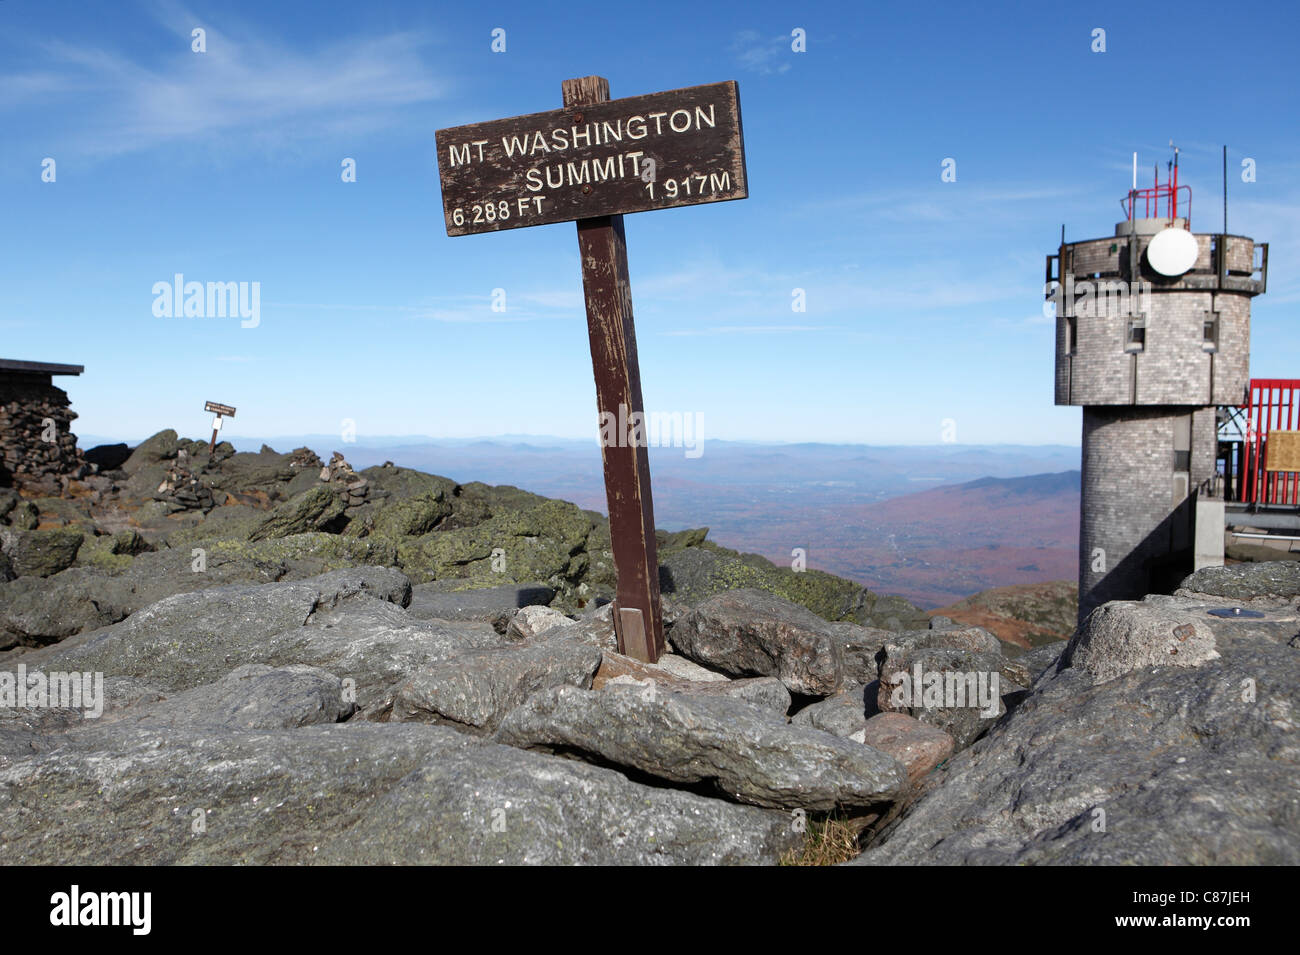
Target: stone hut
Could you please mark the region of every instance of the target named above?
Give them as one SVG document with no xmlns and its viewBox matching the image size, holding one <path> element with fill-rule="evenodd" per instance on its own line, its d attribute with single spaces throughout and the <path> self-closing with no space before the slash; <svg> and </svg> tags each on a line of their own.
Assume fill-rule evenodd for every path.
<svg viewBox="0 0 1300 955">
<path fill-rule="evenodd" d="M 23 487 L 47 493 L 61 493 L 65 478 L 82 476 L 88 470 L 69 425 L 78 416 L 71 409 L 67 392 L 53 385 L 52 378 L 57 375 L 80 375 L 85 367 L 78 365 L 0 359 L 0 487 Z"/>
</svg>

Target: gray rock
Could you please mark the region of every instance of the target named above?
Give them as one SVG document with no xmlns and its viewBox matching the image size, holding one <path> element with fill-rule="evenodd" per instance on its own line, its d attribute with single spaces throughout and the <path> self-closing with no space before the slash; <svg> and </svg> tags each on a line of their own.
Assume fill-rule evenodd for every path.
<svg viewBox="0 0 1300 955">
<path fill-rule="evenodd" d="M 731 699 L 677 694 L 655 694 L 653 700 L 633 688 L 608 687 L 600 692 L 561 687 L 536 694 L 505 717 L 495 739 L 522 748 L 577 755 L 592 761 L 623 767 L 678 785 L 706 785 L 727 799 L 759 806 L 788 809 L 860 811 L 887 806 L 906 789 L 906 773 L 897 761 L 869 748 L 814 730 L 790 725 L 770 711 Z"/>
<path fill-rule="evenodd" d="M 561 612 L 545 606 L 530 606 L 521 608 L 511 619 L 506 631 L 506 636 L 511 639 L 520 640 L 529 640 L 557 627 L 564 626 L 573 621 Z"/>
<path fill-rule="evenodd" d="M 322 485 L 310 489 L 276 507 L 272 512 L 248 537 L 250 542 L 333 528 L 344 514 L 347 504 L 330 486 Z"/>
<path fill-rule="evenodd" d="M 43 530 L 14 530 L 0 527 L 0 549 L 7 557 L 16 576 L 49 577 L 72 566 L 85 537 L 83 532 L 70 528 L 55 528 Z"/>
<path fill-rule="evenodd" d="M 368 807 L 359 820 L 323 846 L 316 860 L 324 864 L 559 865 L 655 865 L 772 864 L 802 841 L 788 815 L 670 790 L 640 785 L 609 769 L 492 744 L 437 754 Z"/>
<path fill-rule="evenodd" d="M 870 684 L 848 683 L 842 691 L 830 697 L 807 706 L 797 712 L 791 720 L 795 725 L 806 726 L 846 739 L 863 730 L 868 719 L 879 712 L 877 701 L 878 683 L 873 680 Z"/>
<path fill-rule="evenodd" d="M 122 470 L 132 475 L 151 465 L 156 465 L 176 457 L 178 446 L 178 433 L 171 429 L 166 429 L 141 442 L 121 465 Z"/>
<path fill-rule="evenodd" d="M 358 705 L 366 709 L 390 706 L 392 686 L 411 672 L 459 653 L 501 644 L 501 638 L 486 625 L 470 623 L 452 625 L 414 620 L 392 601 L 406 600 L 410 584 L 400 572 L 384 568 L 365 567 L 329 573 L 306 581 L 215 589 L 170 597 L 137 612 L 124 622 L 24 655 L 26 665 L 60 670 L 99 671 L 111 676 L 133 676 L 150 680 L 171 693 L 214 682 L 245 662 L 279 666 L 308 663 L 353 681 Z"/>
<path fill-rule="evenodd" d="M 548 604 L 555 596 L 555 590 L 547 585 L 538 583 L 520 585 L 510 584 L 498 587 L 465 590 L 447 591 L 441 581 L 414 585 L 409 609 L 412 615 L 422 619 L 435 618 L 446 620 L 473 620 L 495 623 L 500 620 L 502 632 L 510 619 L 522 606 Z"/>
<path fill-rule="evenodd" d="M 792 693 L 828 697 L 839 689 L 842 677 L 841 642 L 828 623 L 806 609 L 781 598 L 756 590 L 739 590 L 720 594 L 704 601 L 676 623 L 671 632 L 671 641 L 677 652 L 697 662 L 733 676 L 777 676 Z"/>
<path fill-rule="evenodd" d="M 374 533 L 398 536 L 420 536 L 433 530 L 452 513 L 452 506 L 443 490 L 439 489 L 391 503 L 379 509 L 374 519 Z"/>
<path fill-rule="evenodd" d="M 17 643 L 40 645 L 116 623 L 143 607 L 176 594 L 240 583 L 267 583 L 282 579 L 290 571 L 284 563 L 229 556 L 214 550 L 208 554 L 204 572 L 194 572 L 191 548 L 142 554 L 129 561 L 125 569 L 115 573 L 92 567 L 72 567 L 50 578 L 22 578 L 0 586 L 0 634 L 10 634 Z"/>
<path fill-rule="evenodd" d="M 612 605 L 606 605 L 594 613 L 549 629 L 541 633 L 538 638 L 545 641 L 556 640 L 573 640 L 589 644 L 609 652 L 618 653 L 618 643 L 612 615 Z"/>
<path fill-rule="evenodd" d="M 35 865 L 301 864 L 311 862 L 327 840 L 349 828 L 371 806 L 427 761 L 442 762 L 459 748 L 475 744 L 469 737 L 438 727 L 342 723 L 285 730 L 234 731 L 190 726 L 152 728 L 116 723 L 68 732 L 59 748 L 0 767 L 0 844 L 10 864 Z M 383 858 L 377 847 L 372 857 L 362 842 L 352 845 L 350 862 L 361 864 Z"/>
<path fill-rule="evenodd" d="M 1203 568 L 1184 579 L 1179 587 L 1192 592 L 1223 597 L 1229 601 L 1264 596 L 1294 597 L 1300 595 L 1300 561 L 1268 561 L 1256 563 L 1242 563 L 1218 567 Z"/>
<path fill-rule="evenodd" d="M 1071 640 L 1063 656 L 1061 665 L 1074 667 L 1086 673 L 1097 683 L 1117 678 L 1135 669 L 1153 666 L 1195 667 L 1218 657 L 1210 618 L 1198 608 L 1172 610 L 1145 602 L 1113 601 L 1098 607 L 1079 628 Z"/>
<path fill-rule="evenodd" d="M 1044 677 L 1017 710 L 974 746 L 952 758 L 912 810 L 858 861 L 867 864 L 1269 865 L 1300 865 L 1300 822 L 1294 782 L 1300 775 L 1296 686 L 1300 684 L 1300 660 L 1280 624 L 1272 633 L 1234 621 L 1215 623 L 1219 656 L 1196 667 L 1166 666 L 1141 667 L 1099 684 L 1085 670 L 1068 667 Z M 1165 597 L 1171 609 L 1191 610 L 1197 602 Z"/>
<path fill-rule="evenodd" d="M 1001 654 L 976 652 L 959 646 L 928 646 L 920 639 L 885 644 L 880 665 L 877 704 L 881 712 L 901 712 L 943 730 L 953 737 L 959 749 L 969 746 L 1007 710 L 1001 696 L 1022 687 L 1004 680 L 1001 671 L 1005 661 Z M 950 635 L 961 631 L 917 631 L 916 634 Z"/>
<path fill-rule="evenodd" d="M 182 692 L 152 705 L 135 707 L 116 716 L 141 726 L 158 728 L 205 724 L 245 730 L 290 728 L 322 723 L 340 722 L 352 714 L 356 705 L 345 698 L 349 695 L 339 677 L 318 668 L 298 665 L 276 668 L 258 664 L 249 664 L 237 668 L 217 682 Z"/>
<path fill-rule="evenodd" d="M 1054 668 L 1060 657 L 1068 645 L 1068 641 L 1061 640 L 1036 647 L 1009 661 L 1004 667 L 1004 672 L 1011 668 L 1015 673 L 1015 682 L 1024 687 L 1030 687 L 1050 668 Z"/>
<path fill-rule="evenodd" d="M 508 711 L 524 702 L 531 694 L 545 688 L 564 686 L 589 688 L 601 661 L 601 651 L 589 645 L 571 641 L 550 641 L 526 646 L 499 648 L 464 654 L 411 674 L 396 690 L 390 719 L 395 722 L 417 721 L 450 723 L 470 730 L 489 732 L 494 730 Z"/>
<path fill-rule="evenodd" d="M 665 652 L 657 662 L 656 666 L 673 676 L 695 682 L 720 682 L 730 680 L 727 676 L 702 666 L 686 658 L 670 652 Z"/>
<path fill-rule="evenodd" d="M 875 681 L 878 668 L 877 655 L 889 639 L 896 639 L 900 635 L 895 631 L 861 626 L 850 622 L 836 622 L 829 625 L 839 640 L 844 666 L 844 679 L 864 684 Z"/>
</svg>

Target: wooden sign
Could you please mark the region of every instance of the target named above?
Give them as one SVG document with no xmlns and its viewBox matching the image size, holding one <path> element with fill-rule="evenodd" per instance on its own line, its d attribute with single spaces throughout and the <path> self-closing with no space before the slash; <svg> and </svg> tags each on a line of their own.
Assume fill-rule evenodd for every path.
<svg viewBox="0 0 1300 955">
<path fill-rule="evenodd" d="M 204 411 L 213 413 L 217 416 L 213 419 L 213 431 L 209 448 L 209 455 L 214 454 L 218 434 L 222 426 L 222 416 L 234 417 L 236 412 L 234 407 L 210 401 L 206 401 Z"/>
<path fill-rule="evenodd" d="M 1267 439 L 1264 471 L 1269 472 L 1300 472 L 1300 431 L 1288 431 L 1276 430 L 1269 432 Z"/>
<path fill-rule="evenodd" d="M 450 237 L 596 217 L 746 198 L 748 194 L 737 83 L 733 81 L 608 101 L 576 103 L 559 110 L 440 130 L 435 133 L 446 229 Z"/>
<path fill-rule="evenodd" d="M 610 101 L 608 80 L 595 76 L 564 81 L 562 110 L 437 131 L 436 138 L 447 234 L 451 237 L 576 219 L 598 412 L 624 421 L 644 410 L 635 336 L 623 214 L 748 197 L 737 83 L 729 82 Z M 665 650 L 648 454 L 645 443 L 601 444 L 617 588 L 613 616 L 620 653 L 654 663 Z"/>
</svg>

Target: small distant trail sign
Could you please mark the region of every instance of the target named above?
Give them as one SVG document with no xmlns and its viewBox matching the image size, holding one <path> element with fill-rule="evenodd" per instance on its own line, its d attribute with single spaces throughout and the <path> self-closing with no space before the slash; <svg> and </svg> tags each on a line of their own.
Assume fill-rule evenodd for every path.
<svg viewBox="0 0 1300 955">
<path fill-rule="evenodd" d="M 576 220 L 600 421 L 643 421 L 643 406 L 622 214 L 747 198 L 748 194 L 738 90 L 734 81 L 610 101 L 608 80 L 592 76 L 562 82 L 563 109 L 437 131 L 435 135 L 447 235 L 458 236 Z M 617 442 L 601 441 L 617 586 L 614 617 L 620 653 L 654 663 L 665 650 L 647 445 L 621 433 Z"/>
<path fill-rule="evenodd" d="M 213 431 L 209 451 L 210 457 L 215 451 L 215 446 L 218 434 L 222 426 L 222 416 L 234 417 L 237 410 L 233 407 L 214 402 L 208 401 L 205 404 L 205 411 L 213 413 L 217 416 L 213 419 Z"/>
</svg>

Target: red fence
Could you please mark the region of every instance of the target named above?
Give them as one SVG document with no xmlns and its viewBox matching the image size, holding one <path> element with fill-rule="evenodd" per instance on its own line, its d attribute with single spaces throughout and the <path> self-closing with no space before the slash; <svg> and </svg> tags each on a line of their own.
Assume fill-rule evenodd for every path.
<svg viewBox="0 0 1300 955">
<path fill-rule="evenodd" d="M 1300 430 L 1300 379 L 1251 379 L 1247 405 L 1245 500 L 1255 504 L 1300 504 L 1300 473 L 1293 471 L 1284 472 L 1268 471 L 1268 436 L 1271 431 Z"/>
</svg>

